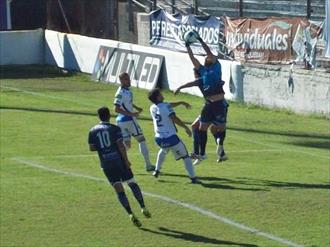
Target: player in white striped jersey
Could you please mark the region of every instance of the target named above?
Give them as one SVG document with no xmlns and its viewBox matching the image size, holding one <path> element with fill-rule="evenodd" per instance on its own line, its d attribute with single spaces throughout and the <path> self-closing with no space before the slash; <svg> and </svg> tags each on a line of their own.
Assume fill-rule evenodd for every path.
<svg viewBox="0 0 330 247">
<path fill-rule="evenodd" d="M 190 128 L 185 125 L 176 115 L 172 108 L 183 104 L 186 108 L 190 108 L 190 105 L 187 103 L 182 101 L 173 103 L 168 103 L 164 102 L 164 98 L 159 89 L 156 88 L 150 91 L 148 97 L 150 101 L 154 103 L 150 108 L 150 112 L 153 120 L 155 134 L 155 138 L 157 145 L 161 148 L 158 153 L 155 171 L 154 170 L 153 175 L 157 178 L 160 173 L 161 167 L 165 159 L 166 154 L 171 150 L 176 160 L 183 159 L 185 166 L 192 183 L 199 183 L 199 180 L 196 178 L 192 161 L 184 144 L 181 140 L 177 135 L 177 130 L 175 124 L 176 124 L 185 129 L 186 133 L 191 136 Z"/>
<path fill-rule="evenodd" d="M 119 76 L 121 87 L 119 87 L 115 95 L 114 106 L 115 112 L 119 114 L 116 118 L 116 123 L 121 129 L 123 136 L 123 138 L 126 149 L 129 149 L 131 146 L 131 135 L 138 141 L 140 151 L 144 158 L 145 166 L 146 171 L 153 171 L 155 167 L 150 163 L 149 153 L 142 130 L 138 124 L 136 119 L 142 111 L 143 109 L 133 104 L 133 95 L 130 90 L 131 82 L 129 75 L 126 73 L 121 73 Z"/>
</svg>

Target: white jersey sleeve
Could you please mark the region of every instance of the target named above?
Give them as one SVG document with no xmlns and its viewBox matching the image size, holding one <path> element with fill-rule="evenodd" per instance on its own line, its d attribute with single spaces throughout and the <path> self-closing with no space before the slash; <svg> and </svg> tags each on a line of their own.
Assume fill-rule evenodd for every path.
<svg viewBox="0 0 330 247">
<path fill-rule="evenodd" d="M 123 102 L 123 96 L 121 88 L 119 87 L 117 90 L 116 95 L 115 93 L 114 105 L 116 105 L 121 106 Z"/>
<path fill-rule="evenodd" d="M 170 117 L 171 115 L 175 113 L 170 104 L 168 103 L 158 103 L 160 104 L 155 104 L 150 107 L 150 111 L 153 121 L 155 136 L 159 138 L 166 138 L 176 134 L 177 130 L 175 125 Z"/>
</svg>

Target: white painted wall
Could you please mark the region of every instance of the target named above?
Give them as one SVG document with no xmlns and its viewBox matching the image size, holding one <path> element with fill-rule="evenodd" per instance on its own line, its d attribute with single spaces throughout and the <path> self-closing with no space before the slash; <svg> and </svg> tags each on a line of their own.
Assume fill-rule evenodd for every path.
<svg viewBox="0 0 330 247">
<path fill-rule="evenodd" d="M 41 28 L 36 30 L 20 31 L 4 31 L 0 32 L 0 65 L 9 65 L 14 64 L 18 65 L 31 64 L 43 64 L 44 54 L 44 47 L 43 43 L 44 39 L 44 32 Z"/>
<path fill-rule="evenodd" d="M 73 69 L 87 73 L 92 73 L 99 48 L 101 45 L 143 52 L 146 53 L 162 55 L 165 57 L 165 65 L 166 71 L 161 75 L 162 85 L 172 90 L 178 87 L 182 83 L 194 80 L 192 63 L 186 53 L 181 53 L 155 48 L 137 45 L 110 40 L 92 38 L 73 34 L 68 34 L 47 30 L 45 32 L 46 50 L 46 63 L 69 69 Z M 224 87 L 227 99 L 233 99 L 237 96 L 229 92 L 229 80 L 231 75 L 231 71 L 240 71 L 240 64 L 237 62 L 233 62 L 224 60 L 220 60 L 222 67 L 223 75 L 223 79 L 226 83 Z M 198 88 L 194 88 L 182 91 L 195 95 L 202 96 Z M 200 56 L 196 57 L 203 63 L 204 58 Z M 242 78 L 238 76 L 234 78 Z"/>
</svg>

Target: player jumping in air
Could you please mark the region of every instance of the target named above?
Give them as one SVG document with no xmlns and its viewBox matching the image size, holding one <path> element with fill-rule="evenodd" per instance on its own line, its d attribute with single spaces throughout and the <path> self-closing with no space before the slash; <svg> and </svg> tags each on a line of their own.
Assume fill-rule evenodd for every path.
<svg viewBox="0 0 330 247">
<path fill-rule="evenodd" d="M 119 127 L 110 123 L 110 110 L 106 107 L 102 107 L 98 109 L 98 115 L 101 122 L 93 127 L 89 132 L 88 142 L 90 151 L 97 151 L 99 156 L 101 167 L 105 175 L 110 183 L 114 188 L 121 204 L 125 209 L 129 215 L 130 219 L 135 226 L 141 227 L 141 223 L 133 213 L 123 187 L 122 182 L 126 182 L 132 191 L 134 196 L 138 202 L 145 217 L 149 218 L 152 216 L 145 206 L 143 196 L 139 187 L 134 178 L 131 168 L 130 169 L 131 164 L 128 159 L 121 132 Z"/>
<path fill-rule="evenodd" d="M 123 135 L 125 146 L 128 150 L 131 146 L 131 135 L 138 141 L 140 151 L 144 158 L 145 166 L 146 171 L 153 171 L 155 167 L 150 163 L 149 153 L 142 130 L 138 124 L 136 119 L 142 111 L 143 109 L 133 104 L 133 95 L 131 91 L 130 92 L 131 81 L 128 73 L 121 73 L 119 76 L 121 87 L 119 87 L 115 95 L 114 105 L 114 109 L 116 113 L 118 113 L 116 120 L 117 125 L 121 128 Z"/>
<path fill-rule="evenodd" d="M 196 178 L 192 161 L 188 154 L 187 150 L 185 146 L 181 140 L 177 135 L 177 130 L 175 124 L 179 125 L 180 127 L 184 128 L 188 136 L 191 136 L 191 132 L 189 128 L 178 118 L 172 108 L 180 105 L 184 105 L 187 109 L 191 107 L 188 103 L 181 101 L 180 102 L 168 103 L 164 102 L 164 98 L 159 89 L 156 88 L 150 91 L 148 97 L 150 101 L 154 103 L 150 108 L 150 112 L 153 120 L 155 134 L 155 138 L 157 145 L 161 148 L 158 153 L 155 171 L 154 170 L 153 176 L 158 177 L 160 173 L 161 167 L 165 159 L 166 154 L 171 150 L 174 155 L 176 160 L 183 159 L 185 166 L 192 183 L 200 183 L 198 179 Z"/>
<path fill-rule="evenodd" d="M 207 55 L 205 59 L 204 65 L 201 65 L 199 61 L 194 57 L 189 43 L 186 43 L 187 50 L 190 58 L 194 66 L 194 70 L 200 77 L 195 80 L 196 81 L 186 83 L 175 90 L 175 94 L 179 93 L 181 89 L 195 86 L 199 87 L 205 99 L 205 103 L 201 112 L 199 124 L 199 129 L 195 128 L 194 139 L 198 140 L 200 147 L 200 153 L 197 160 L 194 164 L 197 164 L 206 158 L 205 152 L 207 140 L 207 130 L 212 123 L 213 127 L 214 137 L 217 144 L 217 148 L 218 162 L 225 161 L 227 157 L 224 151 L 223 146 L 226 134 L 226 124 L 228 105 L 224 97 L 223 82 L 221 78 L 222 73 L 220 64 L 216 57 L 212 53 L 210 49 L 196 32 L 197 39 L 201 44 Z"/>
</svg>

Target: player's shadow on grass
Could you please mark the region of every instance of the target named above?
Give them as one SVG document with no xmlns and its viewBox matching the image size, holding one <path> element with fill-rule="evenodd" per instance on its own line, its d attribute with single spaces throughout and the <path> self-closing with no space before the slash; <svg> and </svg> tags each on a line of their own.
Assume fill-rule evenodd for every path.
<svg viewBox="0 0 330 247">
<path fill-rule="evenodd" d="M 193 242 L 197 243 L 208 244 L 232 246 L 251 247 L 258 247 L 257 245 L 251 244 L 234 242 L 230 241 L 220 240 L 213 238 L 206 237 L 204 236 L 186 232 L 181 231 L 173 230 L 163 227 L 158 227 L 159 231 L 151 230 L 152 229 L 140 228 L 140 229 L 146 232 L 147 232 L 155 234 L 162 235 L 174 238 Z"/>
<path fill-rule="evenodd" d="M 323 149 L 330 150 L 330 139 L 323 141 L 302 141 L 292 142 L 289 144 L 297 145 L 295 146 L 300 146 L 312 148 Z"/>
<path fill-rule="evenodd" d="M 235 180 L 222 178 L 214 177 L 208 177 L 198 176 L 201 182 L 201 186 L 205 187 L 206 188 L 218 189 L 229 190 L 234 190 L 253 191 L 269 191 L 269 190 L 262 188 L 250 188 L 238 187 L 226 184 L 224 183 L 234 183 L 235 185 L 236 181 Z M 176 174 L 166 173 L 162 173 L 161 176 L 181 177 L 187 178 L 187 176 L 185 175 Z M 207 183 L 210 182 L 212 183 Z"/>
<path fill-rule="evenodd" d="M 242 177 L 243 178 L 237 178 L 237 182 L 241 184 L 251 185 L 256 186 L 272 187 L 276 188 L 293 189 L 330 189 L 330 183 L 318 184 L 299 183 L 297 182 L 284 182 L 268 180 L 258 179 L 254 179 Z"/>
</svg>

